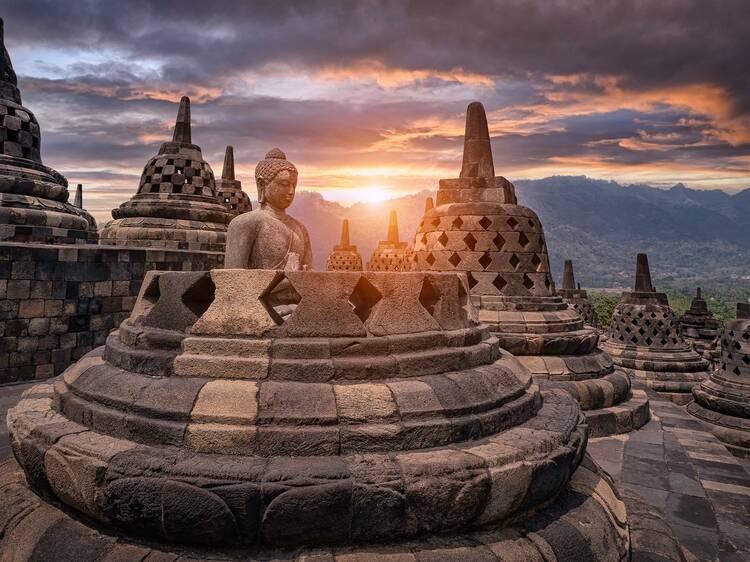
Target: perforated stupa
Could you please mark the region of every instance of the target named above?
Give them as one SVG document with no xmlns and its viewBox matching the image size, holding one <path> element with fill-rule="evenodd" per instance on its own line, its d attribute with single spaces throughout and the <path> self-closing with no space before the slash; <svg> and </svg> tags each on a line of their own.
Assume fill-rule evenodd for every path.
<svg viewBox="0 0 750 562">
<path fill-rule="evenodd" d="M 701 288 L 697 288 L 695 296 L 692 300 L 690 308 L 679 318 L 680 331 L 683 338 L 690 345 L 708 361 L 712 368 L 717 367 L 718 360 L 721 353 L 719 343 L 720 324 L 708 308 L 707 302 L 703 299 Z"/>
<path fill-rule="evenodd" d="M 214 175 L 210 166 L 203 158 L 200 147 L 192 143 L 191 130 L 190 99 L 184 96 L 180 102 L 172 141 L 163 143 L 157 154 L 149 160 L 144 168 L 137 193 L 129 200 L 112 210 L 113 221 L 108 222 L 101 231 L 100 244 L 211 251 L 224 251 L 227 226 L 232 217 L 229 211 L 217 198 Z"/>
<path fill-rule="evenodd" d="M 227 146 L 226 148 L 221 178 L 216 180 L 217 195 L 220 201 L 227 207 L 232 217 L 252 210 L 252 204 L 250 198 L 242 189 L 241 181 L 237 180 L 235 176 L 234 151 L 232 146 Z"/>
<path fill-rule="evenodd" d="M 585 411 L 593 436 L 630 431 L 644 424 L 649 418 L 648 402 L 641 391 L 632 392 L 628 374 L 614 368 L 611 358 L 597 347 L 598 333 L 594 328 L 584 326 L 583 317 L 556 294 L 541 222 L 531 209 L 518 205 L 513 184 L 503 177 L 495 176 L 487 120 L 482 104 L 474 101 L 467 109 L 462 171 L 459 178 L 440 180 L 434 208 L 427 210 L 419 224 L 414 244 L 416 267 L 421 270 L 466 272 L 472 300 L 479 310 L 479 317 L 499 339 L 501 347 L 511 352 L 547 387 L 563 388 L 575 396 Z"/>
<path fill-rule="evenodd" d="M 582 316 L 586 325 L 594 327 L 599 327 L 599 322 L 598 317 L 593 305 L 589 298 L 586 290 L 580 288 L 580 284 L 577 285 L 575 280 L 572 260 L 566 260 L 564 263 L 564 270 L 562 288 L 557 290 L 558 295 L 560 295 L 566 303 Z"/>
<path fill-rule="evenodd" d="M 342 227 L 340 244 L 334 246 L 333 250 L 328 256 L 326 262 L 326 270 L 331 271 L 362 271 L 362 260 L 360 255 L 357 250 L 357 246 L 350 243 L 349 226 L 348 218 L 342 221 Z"/>
<path fill-rule="evenodd" d="M 22 105 L 21 95 L 11 60 L 5 47 L 3 20 L 0 18 L 0 241 L 7 242 L 68 244 L 97 243 L 97 226 L 92 216 L 83 209 L 69 203 L 68 181 L 63 175 L 43 164 L 41 156 L 41 133 L 39 125 L 33 113 Z"/>
<path fill-rule="evenodd" d="M 407 242 L 399 240 L 399 234 L 397 212 L 394 210 L 390 210 L 387 240 L 381 240 L 373 252 L 367 266 L 367 270 L 374 271 L 408 271 L 412 269 L 412 265 L 413 253 Z"/>
<path fill-rule="evenodd" d="M 681 336 L 677 319 L 665 293 L 657 292 L 652 283 L 648 261 L 646 254 L 637 254 L 635 287 L 633 292 L 624 292 L 614 311 L 607 337 L 601 345 L 612 357 L 616 364 L 626 369 L 635 377 L 676 403 L 683 405 L 691 400 L 691 390 L 708 376 L 709 365 Z"/>
</svg>

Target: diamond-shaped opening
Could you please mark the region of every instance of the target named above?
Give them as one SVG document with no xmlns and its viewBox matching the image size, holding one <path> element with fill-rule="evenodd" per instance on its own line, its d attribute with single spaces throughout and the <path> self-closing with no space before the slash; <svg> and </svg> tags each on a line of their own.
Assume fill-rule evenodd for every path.
<svg viewBox="0 0 750 562">
<path fill-rule="evenodd" d="M 637 336 L 632 336 L 631 339 L 632 343 L 637 344 L 638 340 Z"/>
<path fill-rule="evenodd" d="M 425 278 L 422 285 L 422 288 L 419 295 L 419 300 L 423 307 L 433 316 L 435 307 L 440 298 L 440 294 L 438 292 L 430 282 L 428 278 Z"/>
<path fill-rule="evenodd" d="M 378 289 L 363 276 L 361 276 L 349 298 L 349 302 L 353 309 L 353 311 L 363 323 L 368 319 L 374 306 L 382 299 L 382 295 Z"/>
<path fill-rule="evenodd" d="M 750 364 L 750 357 L 747 356 L 749 355 L 743 355 L 742 360 L 746 365 Z"/>
<path fill-rule="evenodd" d="M 507 282 L 505 280 L 501 275 L 497 275 L 493 281 L 493 284 L 501 293 L 506 286 L 507 286 Z"/>
<path fill-rule="evenodd" d="M 544 284 L 547 289 L 551 288 L 551 284 L 549 276 L 545 276 L 544 280 Z"/>
<path fill-rule="evenodd" d="M 428 241 L 428 238 L 425 232 L 422 236 L 421 240 L 422 244 L 424 244 L 426 245 Z"/>
<path fill-rule="evenodd" d="M 750 334 L 746 332 L 744 333 L 743 333 L 741 337 L 745 340 L 746 340 L 750 339 Z"/>
<path fill-rule="evenodd" d="M 431 266 L 435 263 L 436 259 L 432 253 L 429 253 L 426 258 L 426 262 Z"/>
<path fill-rule="evenodd" d="M 507 220 L 508 227 L 509 225 L 511 228 L 515 228 L 518 224 L 518 222 L 515 218 L 511 217 Z"/>
<path fill-rule="evenodd" d="M 520 260 L 516 254 L 514 252 L 511 257 L 509 261 L 510 265 L 515 269 L 517 268 L 520 262 Z"/>
<path fill-rule="evenodd" d="M 505 239 L 499 234 L 501 233 L 497 233 L 493 240 L 493 243 L 497 249 L 498 250 L 502 250 L 503 247 L 505 243 Z"/>
<path fill-rule="evenodd" d="M 438 238 L 438 242 L 445 247 L 448 242 L 448 237 L 444 231 Z"/>
<path fill-rule="evenodd" d="M 657 323 L 657 326 L 661 327 L 665 326 L 664 325 L 663 321 L 659 320 Z"/>
<path fill-rule="evenodd" d="M 459 229 L 461 228 L 463 224 L 463 220 L 459 217 L 457 217 L 452 221 L 452 225 L 454 229 Z"/>
<path fill-rule="evenodd" d="M 624 336 L 622 335 L 620 335 L 619 338 L 620 341 L 624 341 Z"/>
<path fill-rule="evenodd" d="M 531 261 L 532 265 L 536 271 L 539 271 L 540 266 L 542 265 L 542 261 L 536 253 L 532 257 Z"/>
<path fill-rule="evenodd" d="M 485 269 L 491 264 L 492 260 L 488 252 L 485 252 L 478 260 L 480 264 Z"/>
<path fill-rule="evenodd" d="M 431 223 L 433 226 L 434 227 L 438 227 L 440 223 L 440 218 L 438 217 L 432 219 Z"/>
<path fill-rule="evenodd" d="M 534 287 L 534 283 L 533 281 L 528 275 L 524 274 L 524 279 L 522 284 L 529 290 L 530 290 Z"/>
<path fill-rule="evenodd" d="M 739 367 L 735 366 L 733 370 L 731 371 L 736 375 L 740 375 L 741 373 Z"/>
<path fill-rule="evenodd" d="M 644 316 L 643 312 L 639 312 L 637 315 L 639 318 L 643 318 Z"/>
<path fill-rule="evenodd" d="M 650 326 L 651 325 L 651 321 L 649 320 L 647 320 L 643 323 L 647 326 Z"/>
<path fill-rule="evenodd" d="M 741 348 L 741 344 L 740 343 L 736 341 L 734 344 L 734 348 L 738 350 L 742 349 Z"/>
<path fill-rule="evenodd" d="M 214 300 L 215 296 L 215 286 L 209 274 L 207 273 L 189 287 L 183 294 L 181 298 L 183 304 L 197 317 L 202 316 Z"/>
<path fill-rule="evenodd" d="M 458 253 L 454 252 L 450 257 L 448 260 L 454 267 L 454 268 L 458 266 L 458 264 L 462 261 L 460 255 L 459 257 Z"/>
<path fill-rule="evenodd" d="M 652 317 L 650 318 L 656 318 L 656 315 L 653 311 L 650 316 Z"/>
<path fill-rule="evenodd" d="M 650 346 L 653 342 L 653 340 L 649 337 L 647 338 L 646 338 L 645 342 Z"/>
<path fill-rule="evenodd" d="M 479 222 L 480 226 L 482 226 L 483 229 L 487 230 L 492 223 L 491 219 L 487 218 L 489 217 L 484 216 Z"/>
<path fill-rule="evenodd" d="M 662 338 L 661 341 L 661 343 L 663 346 L 667 344 L 668 342 L 668 340 L 664 338 Z"/>
<path fill-rule="evenodd" d="M 463 239 L 465 243 L 469 250 L 474 251 L 475 249 L 476 243 L 477 241 L 475 237 L 470 233 L 468 233 Z"/>
<path fill-rule="evenodd" d="M 638 331 L 638 332 L 642 337 L 645 333 L 645 330 L 642 328 L 641 327 Z"/>
<path fill-rule="evenodd" d="M 631 329 L 628 325 L 627 327 L 626 325 L 625 330 L 627 333 L 631 333 Z"/>
<path fill-rule="evenodd" d="M 301 297 L 292 284 L 281 271 L 280 271 L 269 285 L 258 298 L 272 319 L 280 326 L 301 300 Z"/>
<path fill-rule="evenodd" d="M 467 273 L 468 285 L 470 290 L 474 288 L 478 283 L 478 282 L 470 272 Z"/>
<path fill-rule="evenodd" d="M 520 246 L 524 248 L 528 245 L 530 241 L 524 232 L 521 232 L 519 236 L 519 242 Z"/>
</svg>

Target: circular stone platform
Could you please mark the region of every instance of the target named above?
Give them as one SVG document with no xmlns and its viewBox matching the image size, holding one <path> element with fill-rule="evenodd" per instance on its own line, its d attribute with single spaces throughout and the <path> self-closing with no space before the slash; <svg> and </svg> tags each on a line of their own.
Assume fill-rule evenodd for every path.
<svg viewBox="0 0 750 562">
<path fill-rule="evenodd" d="M 628 560 L 630 551 L 626 512 L 611 485 L 595 468 L 577 469 L 585 452 L 586 432 L 576 400 L 558 389 L 539 391 L 528 372 L 476 321 L 462 276 L 448 273 L 285 272 L 261 270 L 214 270 L 210 272 L 149 272 L 131 316 L 104 346 L 83 357 L 52 384 L 37 386 L 7 415 L 14 454 L 35 491 L 87 524 L 80 533 L 67 533 L 67 548 L 82 548 L 92 535 L 112 546 L 117 539 L 112 534 L 189 545 L 207 545 L 213 554 L 220 546 L 277 553 L 307 546 L 349 550 L 356 557 L 378 542 L 398 552 L 444 550 L 454 556 L 487 554 L 495 549 L 516 548 L 533 560 Z M 36 556 L 58 532 L 59 512 L 43 504 L 11 510 L 12 539 Z M 291 298 L 283 319 L 271 303 L 281 292 Z M 26 502 L 27 493 L 11 486 L 12 502 Z"/>
</svg>

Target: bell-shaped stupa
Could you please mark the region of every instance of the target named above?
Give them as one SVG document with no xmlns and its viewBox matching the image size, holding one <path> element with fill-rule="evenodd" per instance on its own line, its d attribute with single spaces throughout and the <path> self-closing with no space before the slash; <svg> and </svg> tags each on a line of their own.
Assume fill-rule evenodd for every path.
<svg viewBox="0 0 750 562">
<path fill-rule="evenodd" d="M 719 320 L 711 313 L 706 302 L 703 298 L 701 288 L 697 288 L 695 296 L 692 301 L 690 307 L 679 319 L 680 331 L 684 340 L 689 344 L 708 361 L 712 368 L 716 367 L 720 352 L 718 339 L 720 328 Z"/>
<path fill-rule="evenodd" d="M 4 531 L 0 536 L 0 550 L 23 544 L 12 560 L 57 560 L 55 548 L 64 545 L 66 560 L 176 559 L 175 552 L 196 560 L 495 560 L 494 553 L 511 553 L 516 560 L 571 562 L 581 560 L 621 562 L 631 559 L 628 511 L 609 479 L 585 454 L 587 429 L 575 399 L 559 389 L 540 390 L 526 369 L 476 320 L 462 274 L 427 272 L 329 272 L 225 269 L 204 272 L 148 272 L 132 313 L 102 347 L 88 354 L 51 384 L 34 386 L 7 416 L 13 451 L 36 495 L 23 484 L 18 470 L 6 464 L 0 494 Z M 297 296 L 297 306 L 283 319 L 269 303 L 269 297 L 282 282 Z"/>
<path fill-rule="evenodd" d="M 564 270 L 562 288 L 557 290 L 557 294 L 562 297 L 566 303 L 581 315 L 586 325 L 598 328 L 599 324 L 598 317 L 593 305 L 588 296 L 586 290 L 581 289 L 580 285 L 576 285 L 573 268 L 572 260 L 566 260 L 564 263 Z"/>
<path fill-rule="evenodd" d="M 594 328 L 585 326 L 581 315 L 556 294 L 550 270 L 547 249 L 540 220 L 531 209 L 518 205 L 513 184 L 503 177 L 495 177 L 487 120 L 482 103 L 475 102 L 468 105 L 462 170 L 459 178 L 440 180 L 434 208 L 427 210 L 418 227 L 414 245 L 416 268 L 421 270 L 466 272 L 472 300 L 479 309 L 479 317 L 499 339 L 501 346 L 516 356 L 545 387 L 564 388 L 578 399 L 588 419 L 592 436 L 626 432 L 641 426 L 649 419 L 648 403 L 642 390 L 632 393 L 628 374 L 615 368 L 610 357 L 597 347 L 599 334 Z"/>
<path fill-rule="evenodd" d="M 100 238 L 100 244 L 211 251 L 224 251 L 227 226 L 232 217 L 229 211 L 217 198 L 214 175 L 210 165 L 203 159 L 200 147 L 192 143 L 191 130 L 190 99 L 184 96 L 180 102 L 172 141 L 163 143 L 157 154 L 149 160 L 144 168 L 137 193 L 129 200 L 112 210 L 113 220 L 104 225 Z"/>
<path fill-rule="evenodd" d="M 688 404 L 687 411 L 693 415 L 711 424 L 714 435 L 722 441 L 732 453 L 740 457 L 750 458 L 750 303 L 738 303 L 736 319 L 728 321 L 721 335 L 721 352 L 718 369 L 711 374 L 709 378 L 693 389 L 694 401 Z"/>
<path fill-rule="evenodd" d="M 326 262 L 326 270 L 331 271 L 362 271 L 362 260 L 360 255 L 357 250 L 357 246 L 350 243 L 349 227 L 349 223 L 348 219 L 344 219 L 342 223 L 341 239 L 339 245 L 335 245 L 332 252 L 328 256 Z"/>
<path fill-rule="evenodd" d="M 387 240 L 381 240 L 373 252 L 366 268 L 371 271 L 408 271 L 412 269 L 412 251 L 407 243 L 399 240 L 399 234 L 397 212 L 391 209 L 389 217 L 389 223 L 387 236 Z"/>
<path fill-rule="evenodd" d="M 678 404 L 683 405 L 692 399 L 691 389 L 708 376 L 709 364 L 681 337 L 677 318 L 665 293 L 657 292 L 653 286 L 646 254 L 637 254 L 635 287 L 633 292 L 624 292 L 613 313 L 612 321 L 602 347 L 610 354 L 617 365 L 627 369 L 635 378 L 644 382 L 651 388 Z"/>
<path fill-rule="evenodd" d="M 221 178 L 216 180 L 217 195 L 219 199 L 228 209 L 232 217 L 247 212 L 252 211 L 252 204 L 250 198 L 242 189 L 241 181 L 237 180 L 235 176 L 234 155 L 233 147 L 231 145 L 226 147 L 224 161 Z"/>
<path fill-rule="evenodd" d="M 2 18 L 0 21 L 0 241 L 5 242 L 71 244 L 97 243 L 97 228 L 93 217 L 83 209 L 69 203 L 68 180 L 55 170 L 43 165 L 40 152 L 41 134 L 39 125 L 33 113 L 23 106 L 15 72 L 4 44 L 4 31 Z"/>
</svg>

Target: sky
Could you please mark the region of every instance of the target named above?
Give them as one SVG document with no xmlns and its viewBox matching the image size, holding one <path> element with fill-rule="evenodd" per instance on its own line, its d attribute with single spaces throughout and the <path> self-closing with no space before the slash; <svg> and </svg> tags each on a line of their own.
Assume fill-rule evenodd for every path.
<svg viewBox="0 0 750 562">
<path fill-rule="evenodd" d="M 226 144 L 234 145 L 237 174 L 247 192 L 254 196 L 253 167 L 271 147 L 280 146 L 300 170 L 299 188 L 319 191 L 327 198 L 347 203 L 388 198 L 437 187 L 437 179 L 457 177 L 460 168 L 465 105 L 480 99 L 487 110 L 497 174 L 512 180 L 560 175 L 578 175 L 666 187 L 680 182 L 692 188 L 734 191 L 750 186 L 750 4 L 745 0 L 620 0 L 460 1 L 345 0 L 264 2 L 191 1 L 0 0 L 0 13 L 5 21 L 5 42 L 18 75 L 24 103 L 41 122 L 43 162 L 66 174 L 71 184 L 84 183 L 85 205 L 100 220 L 135 192 L 143 165 L 171 135 L 180 96 L 191 96 L 194 140 L 219 176 Z"/>
</svg>

